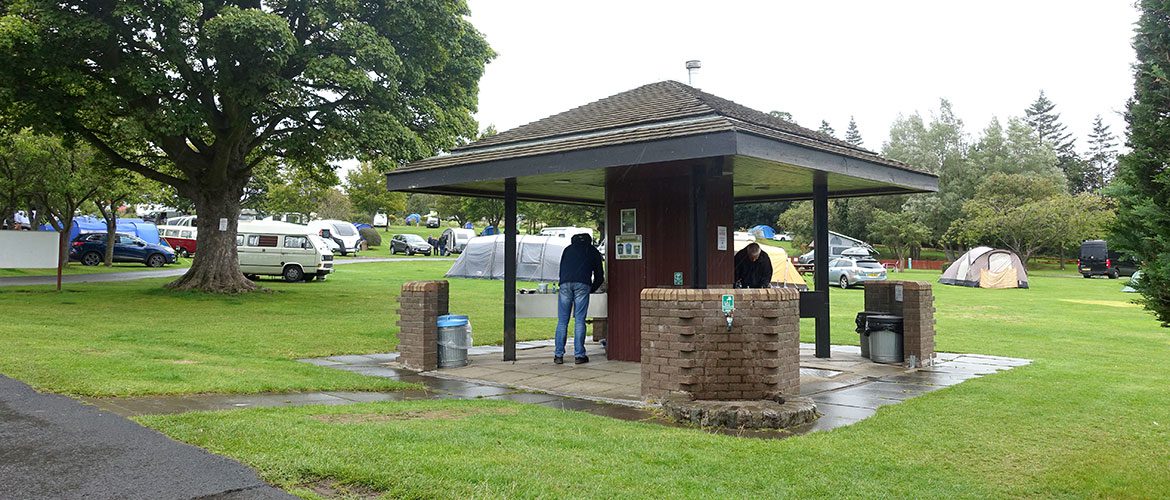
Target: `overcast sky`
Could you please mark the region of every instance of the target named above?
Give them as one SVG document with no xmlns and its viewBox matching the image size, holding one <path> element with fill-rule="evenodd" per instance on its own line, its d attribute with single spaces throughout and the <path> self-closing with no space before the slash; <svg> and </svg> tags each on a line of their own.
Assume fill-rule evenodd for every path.
<svg viewBox="0 0 1170 500">
<path fill-rule="evenodd" d="M 948 98 L 972 135 L 981 130 L 994 115 L 1003 120 L 1021 114 L 1043 88 L 1083 148 L 1094 115 L 1101 114 L 1117 136 L 1124 136 L 1123 110 L 1132 92 L 1132 29 L 1138 15 L 1130 0 L 985 0 L 980 2 L 839 0 L 830 2 L 759 1 L 645 1 L 641 0 L 572 2 L 524 0 L 469 0 L 472 21 L 499 55 L 488 66 L 481 84 L 478 121 L 505 130 L 641 85 L 664 80 L 688 81 L 684 61 L 699 58 L 703 65 L 696 87 L 761 111 L 789 111 L 800 124 L 813 129 L 827 119 L 842 137 L 851 115 L 856 117 L 867 148 L 879 150 L 895 117 L 917 111 L 927 117 L 941 98 Z"/>
</svg>

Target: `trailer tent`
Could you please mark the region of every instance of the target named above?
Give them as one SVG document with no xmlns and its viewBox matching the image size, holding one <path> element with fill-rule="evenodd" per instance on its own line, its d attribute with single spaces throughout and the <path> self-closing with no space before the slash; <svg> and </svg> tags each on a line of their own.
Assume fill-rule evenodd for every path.
<svg viewBox="0 0 1170 500">
<path fill-rule="evenodd" d="M 1011 251 L 986 247 L 975 247 L 954 261 L 941 276 L 939 282 L 944 284 L 986 288 L 1028 288 L 1028 283 L 1026 270 L 1018 256 Z"/>
<path fill-rule="evenodd" d="M 762 251 L 768 255 L 773 269 L 771 282 L 774 287 L 795 288 L 802 290 L 807 290 L 808 286 L 791 261 L 785 249 L 765 244 L 759 244 Z M 734 250 L 738 252 L 753 242 L 737 240 L 734 243 Z"/>
<path fill-rule="evenodd" d="M 526 281 L 549 282 L 559 281 L 560 262 L 563 251 L 570 243 L 570 239 L 548 236 L 525 235 L 516 237 L 517 279 Z M 466 245 L 463 251 L 447 273 L 446 277 L 493 279 L 504 280 L 504 264 L 505 246 L 504 235 L 473 237 Z"/>
</svg>

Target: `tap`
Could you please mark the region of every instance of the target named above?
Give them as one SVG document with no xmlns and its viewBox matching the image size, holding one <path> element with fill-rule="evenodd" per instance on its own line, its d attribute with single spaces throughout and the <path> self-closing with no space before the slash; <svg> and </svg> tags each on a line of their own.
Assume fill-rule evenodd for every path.
<svg viewBox="0 0 1170 500">
<path fill-rule="evenodd" d="M 727 312 L 726 314 L 725 312 L 725 318 L 727 325 L 727 332 L 731 332 L 733 324 L 733 317 L 731 312 Z"/>
</svg>

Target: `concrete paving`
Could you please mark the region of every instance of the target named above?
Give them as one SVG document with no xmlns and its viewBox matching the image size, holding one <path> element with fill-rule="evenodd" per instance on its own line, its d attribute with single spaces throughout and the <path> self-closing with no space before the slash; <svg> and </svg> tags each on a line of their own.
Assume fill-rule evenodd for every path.
<svg viewBox="0 0 1170 500">
<path fill-rule="evenodd" d="M 153 499 L 228 498 L 295 498 L 266 484 L 248 467 L 193 446 L 182 444 L 124 418 L 64 396 L 41 394 L 20 382 L 0 375 L 0 499 L 52 498 Z"/>
</svg>

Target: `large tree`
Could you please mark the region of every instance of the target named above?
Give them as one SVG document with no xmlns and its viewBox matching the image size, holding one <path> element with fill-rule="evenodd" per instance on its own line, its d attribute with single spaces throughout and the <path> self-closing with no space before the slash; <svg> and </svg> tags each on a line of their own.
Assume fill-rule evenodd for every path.
<svg viewBox="0 0 1170 500">
<path fill-rule="evenodd" d="M 1089 149 L 1086 161 L 1086 186 L 1087 190 L 1101 195 L 1103 189 L 1114 177 L 1117 165 L 1116 138 L 1104 123 L 1101 116 L 1097 115 L 1093 122 L 1092 129 L 1088 137 Z"/>
<path fill-rule="evenodd" d="M 269 160 L 324 169 L 330 160 L 383 157 L 392 162 L 409 161 L 455 145 L 458 138 L 474 136 L 478 80 L 493 52 L 467 19 L 468 10 L 464 0 L 422 0 L 385 2 L 271 0 L 12 0 L 0 3 L 0 110 L 16 122 L 79 136 L 91 143 L 117 166 L 175 187 L 179 194 L 193 201 L 198 214 L 199 252 L 191 269 L 172 288 L 238 293 L 256 288 L 238 270 L 235 237 L 240 201 L 255 166 Z"/>
<path fill-rule="evenodd" d="M 1131 151 L 1120 158 L 1115 192 L 1118 202 L 1118 218 L 1112 242 L 1139 259 L 1142 267 L 1142 276 L 1136 287 L 1143 296 L 1145 307 L 1154 312 L 1164 326 L 1170 326 L 1170 171 L 1167 167 L 1170 162 L 1170 22 L 1170 0 L 1143 0 L 1139 2 L 1141 13 L 1133 43 L 1138 61 L 1135 66 L 1135 93 L 1128 105 L 1126 117 L 1129 127 L 1127 143 Z"/>
<path fill-rule="evenodd" d="M 846 132 L 845 141 L 857 147 L 863 147 L 864 142 L 855 119 L 851 115 Z"/>
<path fill-rule="evenodd" d="M 346 176 L 346 191 L 354 208 L 361 213 L 369 217 L 371 221 L 378 212 L 391 213 L 397 213 L 406 209 L 406 193 L 388 192 L 384 173 L 371 162 L 362 162 L 358 167 L 348 172 Z"/>
<path fill-rule="evenodd" d="M 1067 132 L 1067 128 L 1060 120 L 1060 115 L 1056 110 L 1056 105 L 1041 90 L 1037 98 L 1025 111 L 1025 120 L 1042 142 L 1046 142 L 1051 146 L 1057 157 L 1057 165 L 1068 180 L 1070 189 L 1075 193 L 1089 190 L 1085 161 L 1080 157 L 1076 150 L 1075 139 L 1071 133 Z"/>
</svg>

